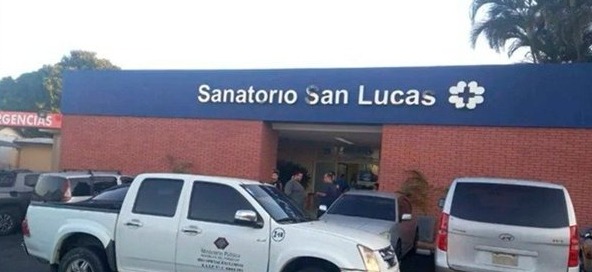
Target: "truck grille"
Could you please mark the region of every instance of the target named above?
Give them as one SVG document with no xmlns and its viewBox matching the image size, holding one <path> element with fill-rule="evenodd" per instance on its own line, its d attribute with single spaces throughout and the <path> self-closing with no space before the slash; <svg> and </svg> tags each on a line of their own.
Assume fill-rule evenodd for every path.
<svg viewBox="0 0 592 272">
<path fill-rule="evenodd" d="M 396 265 L 398 260 L 397 260 L 394 248 L 391 246 L 390 246 L 383 249 L 379 250 L 379 252 L 382 258 L 389 266 L 389 268 L 394 266 Z"/>
</svg>

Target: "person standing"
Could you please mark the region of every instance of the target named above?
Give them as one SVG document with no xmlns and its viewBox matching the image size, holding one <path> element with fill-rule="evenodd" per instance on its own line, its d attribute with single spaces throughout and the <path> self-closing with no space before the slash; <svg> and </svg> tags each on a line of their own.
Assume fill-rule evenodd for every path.
<svg viewBox="0 0 592 272">
<path fill-rule="evenodd" d="M 339 196 L 341 192 L 338 187 L 334 182 L 334 175 L 332 172 L 324 173 L 323 180 L 323 189 L 315 194 L 319 197 L 319 205 L 325 205 L 328 209 L 331 205 Z M 320 211 L 317 212 L 317 218 L 321 215 Z"/>
<path fill-rule="evenodd" d="M 339 188 L 339 190 L 343 193 L 349 190 L 350 188 L 350 187 L 346 179 L 344 174 L 341 174 L 339 178 L 336 181 L 336 183 Z"/>
<path fill-rule="evenodd" d="M 286 183 L 284 189 L 284 193 L 293 200 L 294 204 L 298 207 L 303 211 L 305 211 L 305 207 L 306 193 L 305 189 L 301 183 L 303 177 L 302 173 L 297 171 L 293 174 L 291 179 Z"/>
<path fill-rule="evenodd" d="M 275 186 L 278 190 L 283 191 L 283 185 L 281 181 L 280 179 L 279 181 L 279 171 L 280 170 L 274 169 L 272 173 L 271 178 L 270 184 Z"/>
</svg>

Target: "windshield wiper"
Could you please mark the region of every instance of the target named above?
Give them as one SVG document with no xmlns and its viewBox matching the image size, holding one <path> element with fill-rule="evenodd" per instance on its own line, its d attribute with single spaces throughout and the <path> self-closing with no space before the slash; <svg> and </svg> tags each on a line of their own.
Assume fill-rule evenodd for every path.
<svg viewBox="0 0 592 272">
<path fill-rule="evenodd" d="M 289 217 L 285 217 L 287 218 L 283 218 L 275 221 L 278 223 L 298 223 L 299 221 L 298 219 Z"/>
</svg>

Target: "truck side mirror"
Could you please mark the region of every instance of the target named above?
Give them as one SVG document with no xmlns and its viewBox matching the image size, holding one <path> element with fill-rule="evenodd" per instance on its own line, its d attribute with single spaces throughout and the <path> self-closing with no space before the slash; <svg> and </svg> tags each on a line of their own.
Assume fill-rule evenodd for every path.
<svg viewBox="0 0 592 272">
<path fill-rule="evenodd" d="M 438 206 L 439 208 L 443 208 L 445 203 L 445 198 L 440 198 L 438 202 Z"/>
<path fill-rule="evenodd" d="M 403 214 L 401 217 L 401 221 L 410 221 L 412 219 L 412 215 L 410 214 Z"/>
<path fill-rule="evenodd" d="M 239 224 L 240 225 L 253 227 L 257 228 L 261 228 L 263 226 L 261 222 L 259 222 L 258 217 L 256 212 L 251 210 L 238 210 L 235 214 L 234 219 L 235 223 Z"/>
<path fill-rule="evenodd" d="M 326 213 L 327 209 L 327 206 L 325 205 L 320 205 L 318 209 L 319 211 L 317 218 L 318 217 L 319 217 L 325 213 Z"/>
</svg>

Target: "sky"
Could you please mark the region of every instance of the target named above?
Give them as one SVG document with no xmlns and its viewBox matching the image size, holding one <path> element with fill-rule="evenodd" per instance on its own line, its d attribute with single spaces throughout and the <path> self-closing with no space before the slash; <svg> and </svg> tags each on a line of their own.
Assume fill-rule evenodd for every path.
<svg viewBox="0 0 592 272">
<path fill-rule="evenodd" d="M 295 1 L 261 0 L 235 1 L 213 0 L 188 1 L 172 0 L 163 1 L 109 0 L 94 1 L 74 0 L 0 0 L 0 77 L 11 76 L 15 78 L 23 73 L 37 70 L 45 64 L 55 64 L 72 50 L 96 51 L 98 57 L 107 59 L 123 69 L 183 69 L 233 69 L 371 67 L 429 66 L 496 64 L 508 64 L 517 62 L 488 48 L 483 41 L 474 50 L 469 43 L 470 24 L 469 13 L 470 0 L 421 0 L 357 1 L 301 0 Z"/>
</svg>

